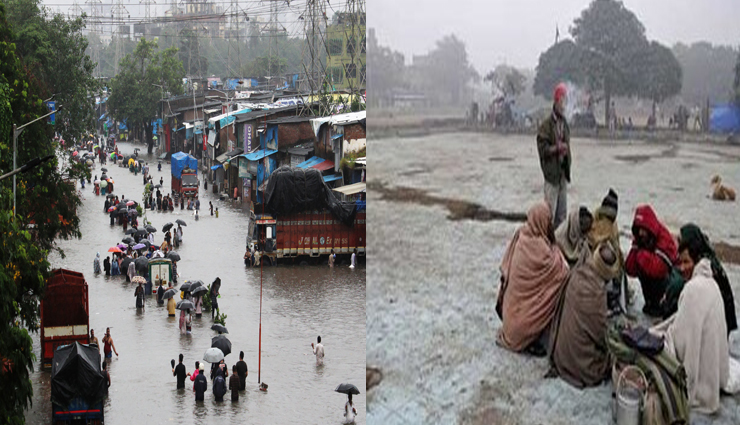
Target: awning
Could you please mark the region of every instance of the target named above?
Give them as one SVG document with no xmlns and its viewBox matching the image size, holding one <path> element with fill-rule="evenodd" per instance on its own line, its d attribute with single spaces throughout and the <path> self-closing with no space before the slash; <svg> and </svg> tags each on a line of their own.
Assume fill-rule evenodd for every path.
<svg viewBox="0 0 740 425">
<path fill-rule="evenodd" d="M 217 170 L 219 168 L 223 168 L 223 165 L 222 164 L 218 164 L 218 165 L 211 166 L 211 170 Z"/>
<path fill-rule="evenodd" d="M 298 168 L 309 168 L 315 165 L 325 161 L 323 158 L 320 158 L 315 156 L 297 165 Z"/>
<path fill-rule="evenodd" d="M 214 108 L 212 109 L 208 109 L 204 110 L 204 113 L 209 114 L 221 111 L 221 109 L 219 108 Z"/>
<path fill-rule="evenodd" d="M 333 169 L 334 167 L 334 161 L 325 160 L 321 162 L 310 167 L 320 171 L 324 171 L 326 170 Z"/>
<path fill-rule="evenodd" d="M 277 150 L 267 149 L 260 149 L 260 150 L 248 154 L 242 155 L 241 156 L 246 158 L 248 160 L 252 161 L 256 161 L 260 160 L 265 157 L 268 156 L 272 155 L 278 152 Z"/>
<path fill-rule="evenodd" d="M 337 139 L 342 137 L 344 135 L 342 134 L 336 134 L 331 137 L 333 139 Z"/>
<path fill-rule="evenodd" d="M 330 176 L 323 176 L 324 182 L 330 182 L 342 179 L 342 176 L 340 175 L 328 175 Z"/>
<path fill-rule="evenodd" d="M 357 183 L 336 188 L 332 189 L 335 191 L 341 193 L 345 195 L 350 195 L 366 191 L 366 185 L 365 181 L 360 183 Z"/>
</svg>

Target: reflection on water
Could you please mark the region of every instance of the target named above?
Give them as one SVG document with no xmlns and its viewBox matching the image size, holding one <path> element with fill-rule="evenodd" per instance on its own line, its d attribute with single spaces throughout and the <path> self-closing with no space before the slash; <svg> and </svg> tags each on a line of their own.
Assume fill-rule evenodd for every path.
<svg viewBox="0 0 740 425">
<path fill-rule="evenodd" d="M 208 285 L 218 276 L 222 280 L 220 308 L 225 315 L 233 352 L 225 358 L 230 371 L 242 350 L 249 369 L 246 391 L 242 392 L 238 402 L 232 403 L 228 391 L 223 402 L 214 402 L 210 379 L 204 402 L 196 403 L 189 377 L 184 390 L 177 390 L 170 362 L 183 352 L 186 370 L 192 373 L 196 359 L 200 361 L 214 334 L 210 313 L 204 313 L 202 318 L 193 317 L 192 335 L 180 335 L 177 317 L 168 317 L 166 307 L 157 305 L 155 297 L 147 297 L 144 311 L 135 310 L 134 284 L 125 282 L 125 276 L 92 275 L 92 261 L 98 251 L 104 260 L 108 249 L 124 236 L 121 226 L 110 226 L 108 215 L 103 213 L 104 198 L 93 195 L 89 186 L 83 192 L 83 204 L 79 211 L 83 236 L 81 240 L 60 242 L 67 258 L 49 257 L 53 266 L 82 271 L 89 283 L 90 325 L 100 340 L 109 326 L 119 357 L 114 354 L 109 366 L 112 383 L 105 405 L 106 424 L 155 423 L 244 423 L 254 418 L 262 423 L 341 423 L 346 396 L 332 391 L 339 384 L 347 381 L 364 388 L 365 344 L 365 268 L 310 266 L 265 267 L 262 271 L 262 380 L 270 386 L 267 393 L 258 390 L 258 373 L 260 269 L 245 268 L 243 261 L 247 218 L 227 201 L 222 202 L 201 190 L 201 203 L 207 209 L 197 223 L 187 211 L 148 212 L 147 217 L 159 230 L 166 223 L 180 218 L 186 221 L 178 266 L 180 280 L 201 279 Z M 51 417 L 49 371 L 36 369 L 31 376 L 34 390 L 33 405 L 27 413 L 27 423 L 47 423 Z M 126 169 L 108 164 L 109 173 L 116 181 L 115 192 L 139 201 L 143 192 L 141 175 L 135 176 Z M 310 346 L 320 334 L 326 351 L 325 366 L 317 367 Z M 354 398 L 359 415 L 356 423 L 364 424 L 365 398 L 363 394 Z M 169 165 L 164 163 L 160 174 L 153 165 L 153 180 L 164 177 L 165 189 L 169 187 Z M 209 200 L 220 210 L 219 219 L 206 214 Z M 34 336 L 34 352 L 40 357 L 39 334 Z M 155 233 L 155 242 L 162 243 L 163 233 Z M 123 144 L 123 152 L 133 152 L 133 146 Z"/>
</svg>

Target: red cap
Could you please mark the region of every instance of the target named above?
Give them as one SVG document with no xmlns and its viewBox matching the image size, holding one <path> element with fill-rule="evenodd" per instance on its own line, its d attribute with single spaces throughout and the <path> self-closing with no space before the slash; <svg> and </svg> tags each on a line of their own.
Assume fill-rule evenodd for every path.
<svg viewBox="0 0 740 425">
<path fill-rule="evenodd" d="M 553 98 L 554 98 L 554 102 L 557 103 L 561 98 L 567 94 L 567 86 L 562 82 L 555 87 Z"/>
</svg>

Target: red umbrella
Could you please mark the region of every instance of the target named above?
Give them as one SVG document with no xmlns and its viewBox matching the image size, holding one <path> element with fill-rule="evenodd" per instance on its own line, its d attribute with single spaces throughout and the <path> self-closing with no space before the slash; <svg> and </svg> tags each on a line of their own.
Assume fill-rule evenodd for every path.
<svg viewBox="0 0 740 425">
<path fill-rule="evenodd" d="M 108 210 L 108 212 L 111 212 L 115 210 L 116 208 L 114 205 L 112 208 L 111 206 Z"/>
<path fill-rule="evenodd" d="M 131 206 L 135 204 L 135 201 L 130 201 L 126 203 L 127 206 Z"/>
<path fill-rule="evenodd" d="M 115 252 L 119 253 L 123 252 L 117 247 L 112 247 L 110 248 L 109 248 L 108 252 Z"/>
<path fill-rule="evenodd" d="M 76 151 L 74 151 L 72 155 L 73 157 L 78 155 L 78 152 Z"/>
</svg>

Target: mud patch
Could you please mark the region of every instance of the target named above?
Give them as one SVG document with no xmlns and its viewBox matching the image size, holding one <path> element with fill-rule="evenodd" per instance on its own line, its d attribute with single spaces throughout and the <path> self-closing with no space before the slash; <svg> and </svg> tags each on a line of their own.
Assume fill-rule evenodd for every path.
<svg viewBox="0 0 740 425">
<path fill-rule="evenodd" d="M 381 195 L 381 199 L 391 202 L 412 203 L 427 206 L 444 206 L 450 214 L 446 217 L 451 221 L 472 220 L 485 222 L 495 220 L 517 222 L 522 222 L 526 221 L 526 213 L 520 213 L 504 212 L 487 209 L 480 205 L 467 201 L 458 200 L 429 195 L 426 191 L 418 189 L 399 186 L 390 188 L 379 182 L 372 182 L 368 183 L 369 189 L 376 191 Z"/>
<path fill-rule="evenodd" d="M 620 161 L 627 162 L 634 164 L 638 164 L 646 162 L 654 158 L 674 158 L 678 155 L 679 147 L 678 145 L 672 144 L 667 148 L 657 154 L 653 155 L 618 155 L 614 156 L 615 159 Z"/>
<path fill-rule="evenodd" d="M 723 242 L 719 242 L 713 245 L 717 255 L 717 256 L 722 262 L 736 264 L 740 264 L 740 247 L 736 246 Z"/>
<path fill-rule="evenodd" d="M 430 170 L 425 168 L 422 168 L 418 169 L 412 169 L 399 173 L 399 176 L 407 177 L 412 176 L 423 174 L 427 174 L 431 171 Z"/>
<path fill-rule="evenodd" d="M 479 391 L 473 402 L 472 406 L 462 411 L 458 421 L 458 425 L 486 425 L 490 424 L 503 425 L 515 425 L 519 422 L 508 413 L 496 407 L 496 403 L 501 404 L 507 397 L 498 390 L 491 384 L 482 380 Z"/>
<path fill-rule="evenodd" d="M 489 162 L 510 162 L 514 160 L 514 158 L 512 157 L 491 157 L 487 160 L 489 160 Z"/>
</svg>

